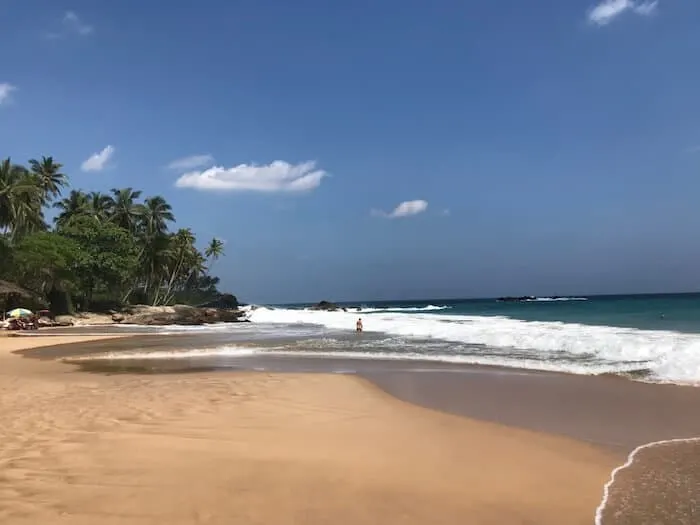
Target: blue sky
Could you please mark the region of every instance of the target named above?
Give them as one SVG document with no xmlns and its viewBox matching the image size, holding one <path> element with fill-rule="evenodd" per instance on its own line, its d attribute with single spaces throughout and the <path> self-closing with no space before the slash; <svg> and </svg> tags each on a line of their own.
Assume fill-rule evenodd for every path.
<svg viewBox="0 0 700 525">
<path fill-rule="evenodd" d="M 684 291 L 699 289 L 700 163 L 700 1 L 505 0 L 501 2 L 434 1 L 210 0 L 162 3 L 122 0 L 118 2 L 7 0 L 0 5 L 0 136 L 1 154 L 19 161 L 50 154 L 64 164 L 73 186 L 94 190 L 132 186 L 169 199 L 181 226 L 191 226 L 202 242 L 215 235 L 226 240 L 227 256 L 214 266 L 225 287 L 244 300 L 262 302 L 431 297 Z"/>
</svg>

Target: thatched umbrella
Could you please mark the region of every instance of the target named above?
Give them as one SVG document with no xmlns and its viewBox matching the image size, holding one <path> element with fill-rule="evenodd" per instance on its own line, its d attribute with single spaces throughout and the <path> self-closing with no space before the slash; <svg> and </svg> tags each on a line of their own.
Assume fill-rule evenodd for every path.
<svg viewBox="0 0 700 525">
<path fill-rule="evenodd" d="M 32 300 L 37 300 L 37 294 L 25 289 L 14 283 L 0 279 L 0 298 L 2 306 L 2 317 L 4 320 L 4 310 L 7 305 L 8 301 L 11 296 L 17 296 Z"/>
<path fill-rule="evenodd" d="M 6 296 L 9 295 L 18 295 L 30 299 L 35 298 L 35 294 L 23 288 L 18 285 L 4 280 L 0 280 L 0 295 Z"/>
</svg>

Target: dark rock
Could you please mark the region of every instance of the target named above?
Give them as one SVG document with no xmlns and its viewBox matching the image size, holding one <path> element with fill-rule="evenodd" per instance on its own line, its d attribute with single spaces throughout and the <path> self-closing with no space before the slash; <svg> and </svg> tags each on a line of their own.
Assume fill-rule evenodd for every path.
<svg viewBox="0 0 700 525">
<path fill-rule="evenodd" d="M 521 296 L 519 297 L 501 297 L 496 300 L 499 302 L 526 302 L 536 300 L 536 296 Z"/>
<path fill-rule="evenodd" d="M 239 306 L 237 299 L 234 295 L 230 294 L 222 294 L 219 298 L 213 301 L 199 305 L 199 307 L 204 308 L 232 309 L 237 309 Z"/>
<path fill-rule="evenodd" d="M 310 309 L 314 310 L 335 311 L 339 308 L 337 305 L 331 302 L 323 300 L 324 301 L 321 301 L 315 305 L 310 307 Z"/>
</svg>

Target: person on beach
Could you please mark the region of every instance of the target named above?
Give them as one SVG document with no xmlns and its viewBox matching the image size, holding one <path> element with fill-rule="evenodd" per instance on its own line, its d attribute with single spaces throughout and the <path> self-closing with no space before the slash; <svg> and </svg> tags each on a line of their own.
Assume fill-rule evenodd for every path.
<svg viewBox="0 0 700 525">
<path fill-rule="evenodd" d="M 361 318 L 358 318 L 357 322 L 356 323 L 356 332 L 358 332 L 358 333 L 363 331 L 363 323 Z"/>
</svg>

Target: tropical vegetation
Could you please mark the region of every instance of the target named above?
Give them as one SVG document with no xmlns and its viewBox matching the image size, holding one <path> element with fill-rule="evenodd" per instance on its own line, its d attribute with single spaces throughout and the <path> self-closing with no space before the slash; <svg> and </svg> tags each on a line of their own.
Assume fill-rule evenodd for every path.
<svg viewBox="0 0 700 525">
<path fill-rule="evenodd" d="M 116 188 L 107 193 L 68 188 L 68 178 L 62 171 L 63 166 L 51 157 L 30 160 L 26 166 L 14 163 L 10 158 L 0 161 L 0 279 L 14 282 L 43 298 L 57 314 L 88 309 L 98 304 L 122 305 L 130 302 L 165 306 L 174 302 L 196 304 L 217 300 L 221 295 L 217 289 L 219 278 L 209 275 L 209 267 L 224 254 L 224 243 L 218 239 L 212 239 L 203 250 L 198 249 L 195 234 L 188 228 L 173 229 L 175 216 L 169 203 L 161 196 L 143 196 L 141 191 L 130 188 Z M 48 224 L 47 216 L 54 209 L 52 224 Z"/>
</svg>

